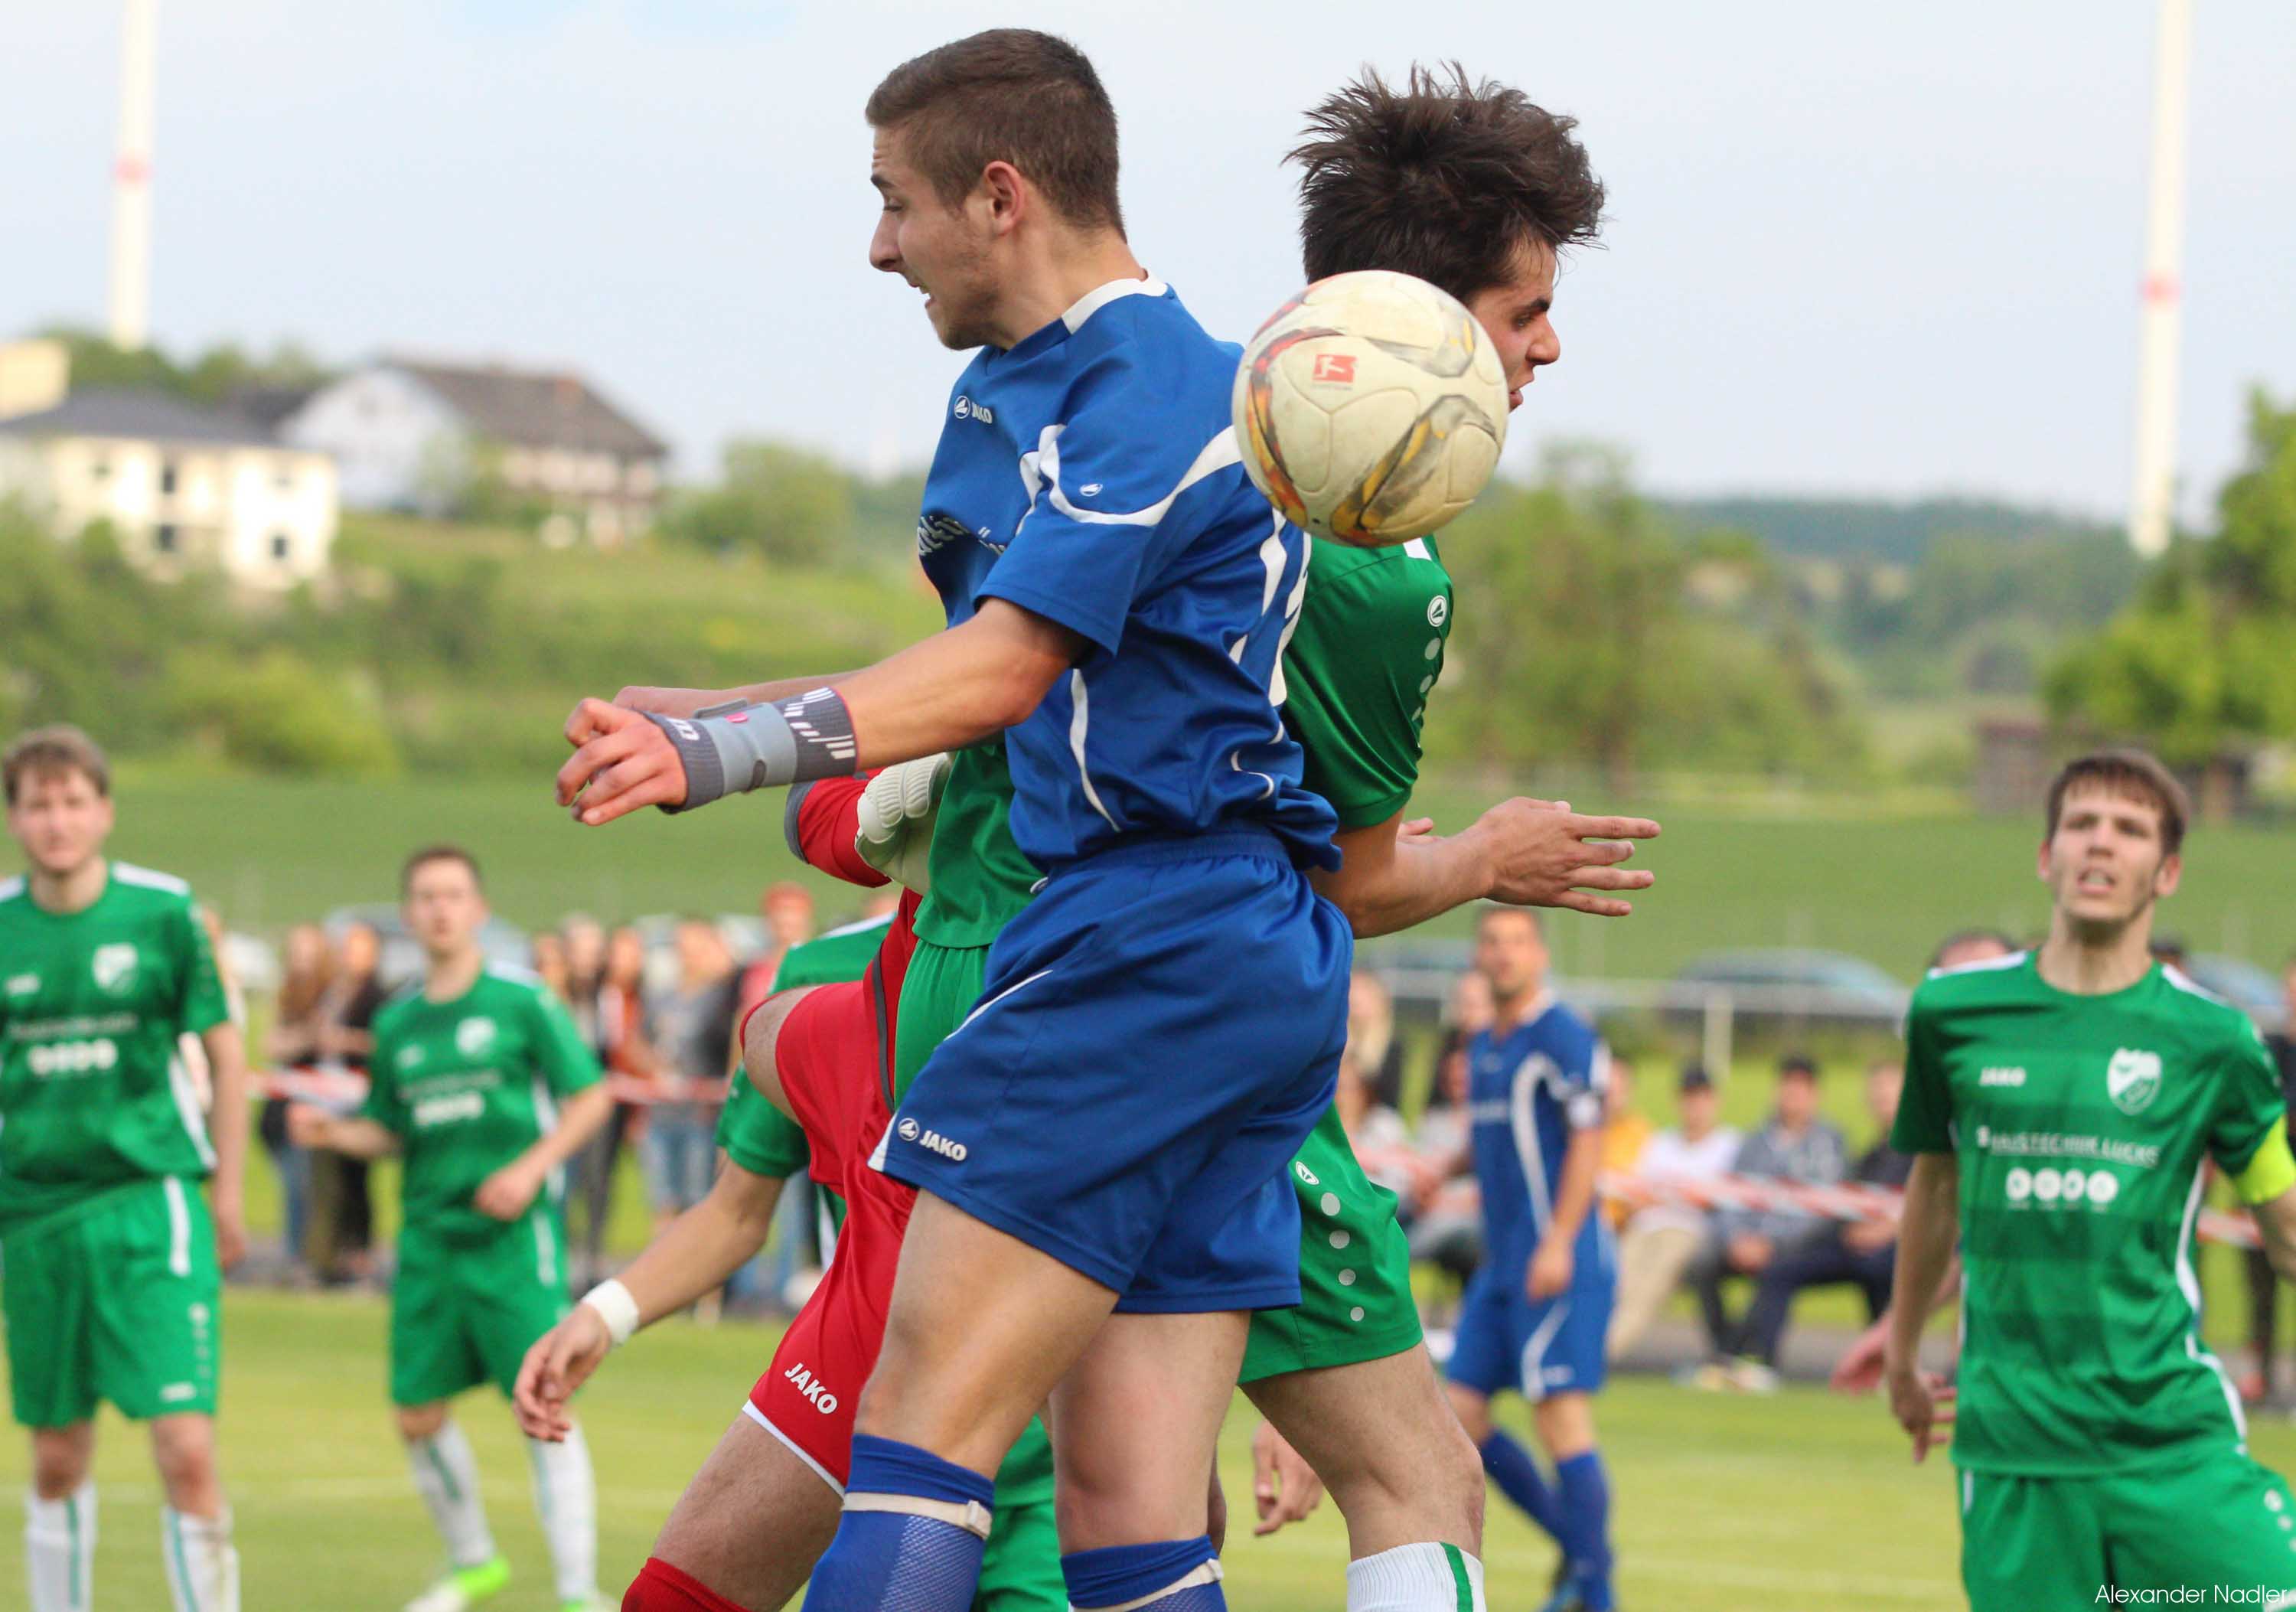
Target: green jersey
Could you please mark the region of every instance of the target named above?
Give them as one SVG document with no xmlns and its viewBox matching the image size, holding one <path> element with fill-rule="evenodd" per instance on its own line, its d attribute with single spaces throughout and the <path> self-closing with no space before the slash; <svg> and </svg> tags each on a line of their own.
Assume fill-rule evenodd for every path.
<svg viewBox="0 0 2296 1612">
<path fill-rule="evenodd" d="M 1405 808 L 1417 782 L 1425 703 L 1441 672 L 1452 614 L 1452 583 L 1431 539 L 1422 539 L 1397 547 L 1370 549 L 1316 539 L 1301 613 L 1283 662 L 1281 704 L 1285 725 L 1305 751 L 1303 783 L 1332 803 L 1344 832 L 1385 822 Z"/>
<path fill-rule="evenodd" d="M 987 947 L 1026 904 L 1043 876 L 1013 842 L 1008 822 L 1013 791 L 1003 741 L 997 738 L 957 751 L 937 810 L 928 862 L 929 889 L 913 921 L 920 940 L 954 949 Z"/>
<path fill-rule="evenodd" d="M 801 1126 L 763 1098 L 745 1075 L 731 1080 L 717 1130 L 717 1142 L 733 1163 L 756 1175 L 784 1180 L 807 1167 L 810 1151 Z M 891 921 L 890 914 L 832 930 L 786 951 L 771 983 L 772 991 L 853 982 L 863 977 L 884 940 Z"/>
<path fill-rule="evenodd" d="M 177 1051 L 179 1038 L 225 1023 L 228 1012 L 209 941 L 182 880 L 114 861 L 97 901 L 75 914 L 52 914 L 35 904 L 22 876 L 0 881 L 0 1229 L 13 1230 L 69 1214 L 116 1188 L 170 1177 L 205 1178 L 214 1164 L 197 1093 Z"/>
<path fill-rule="evenodd" d="M 2284 1119 L 2277 1072 L 2251 1023 L 2237 1009 L 2157 965 L 2132 987 L 2100 996 L 2065 993 L 2042 980 L 2032 953 L 1935 974 L 1916 991 L 1907 1014 L 1905 1086 L 1891 1139 L 1900 1151 L 1956 1153 L 1964 1279 L 1959 1410 L 1952 1449 L 1956 1464 L 1988 1474 L 2070 1477 L 2189 1463 L 2245 1441 L 2238 1400 L 2218 1361 L 2202 1345 L 2193 1244 L 2209 1157 L 2235 1176 L 2248 1166 Z"/>
<path fill-rule="evenodd" d="M 369 1094 L 362 1113 L 398 1134 L 404 1148 L 403 1211 L 408 1232 L 449 1241 L 479 1241 L 501 1231 L 504 1224 L 475 1207 L 472 1197 L 490 1174 L 510 1164 L 556 1125 L 556 1102 L 600 1081 L 600 1065 L 563 1006 L 532 975 L 488 966 L 456 999 L 435 1003 L 418 987 L 400 994 L 379 1010 L 373 1024 Z"/>
</svg>

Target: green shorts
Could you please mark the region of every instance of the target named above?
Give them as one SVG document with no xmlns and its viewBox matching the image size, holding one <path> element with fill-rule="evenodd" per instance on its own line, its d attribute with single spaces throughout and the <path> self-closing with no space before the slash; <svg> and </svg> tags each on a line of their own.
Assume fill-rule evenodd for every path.
<svg viewBox="0 0 2296 1612">
<path fill-rule="evenodd" d="M 1059 1569 L 1059 1547 L 1050 1521 L 1054 1476 L 1049 1441 L 1040 1420 L 1032 1420 L 996 1474 L 996 1529 L 1004 1532 L 1008 1509 L 1014 1514 L 1013 1548 L 1003 1552 L 1009 1571 L 997 1575 L 999 1612 L 1041 1605 L 1065 1612 L 1065 1590 Z M 988 948 L 947 948 L 920 938 L 904 979 L 896 1024 L 895 1091 L 902 1096 L 940 1042 L 972 1011 L 981 995 Z M 992 1565 L 1000 1555 L 996 1534 L 992 1533 L 987 1562 Z M 991 1565 L 984 1565 L 982 1584 L 990 1583 Z"/>
<path fill-rule="evenodd" d="M 485 1241 L 437 1240 L 417 1232 L 402 1233 L 392 1289 L 390 1335 L 390 1393 L 393 1404 L 407 1408 L 441 1402 L 489 1381 L 509 1395 L 528 1348 L 568 1312 L 564 1241 L 554 1205 L 539 1205 Z"/>
<path fill-rule="evenodd" d="M 1254 1313 L 1240 1380 L 1245 1384 L 1298 1370 L 1343 1366 L 1389 1356 L 1419 1345 L 1423 1335 L 1411 1289 L 1408 1241 L 1397 1218 L 1397 1197 L 1365 1175 L 1334 1108 L 1328 1109 L 1293 1162 L 1292 1175 L 1302 1214 L 1300 1263 L 1301 1304 Z"/>
<path fill-rule="evenodd" d="M 972 1612 L 1068 1612 L 1069 1603 L 1049 1479 L 1049 1449 L 1046 1453 L 1048 1475 L 1042 1493 L 1022 1500 L 1007 1500 L 1004 1485 L 1029 1437 L 1043 1441 L 1041 1424 L 1032 1423 L 1030 1432 L 1000 1470 L 991 1534 L 987 1541 Z"/>
<path fill-rule="evenodd" d="M 2296 1590 L 2296 1501 L 2281 1477 L 2237 1452 L 2227 1451 L 2189 1468 L 2111 1474 L 2090 1478 L 2033 1477 L 1962 1470 L 1963 1577 L 1972 1612 L 2077 1612 L 2113 1605 L 2178 1604 L 2168 1592 L 2182 1591 L 2181 1604 L 2270 1606 L 2272 1592 Z"/>
<path fill-rule="evenodd" d="M 136 1420 L 184 1412 L 215 1413 L 220 1345 L 220 1278 L 209 1211 L 194 1183 L 173 1177 L 119 1188 L 59 1223 L 13 1231 L 0 1240 L 0 1307 L 4 1309 L 14 1415 L 19 1423 L 36 1428 L 62 1427 L 88 1419 L 103 1400 Z"/>
</svg>

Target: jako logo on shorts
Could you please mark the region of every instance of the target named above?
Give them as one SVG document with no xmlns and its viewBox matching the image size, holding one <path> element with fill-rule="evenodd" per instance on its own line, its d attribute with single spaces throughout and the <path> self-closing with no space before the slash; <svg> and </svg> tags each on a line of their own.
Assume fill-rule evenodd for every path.
<svg viewBox="0 0 2296 1612">
<path fill-rule="evenodd" d="M 812 1374 L 802 1362 L 798 1362 L 784 1373 L 785 1379 L 797 1388 L 806 1400 L 824 1415 L 835 1413 L 839 1402 L 837 1395 L 828 1391 L 821 1379 Z"/>
</svg>

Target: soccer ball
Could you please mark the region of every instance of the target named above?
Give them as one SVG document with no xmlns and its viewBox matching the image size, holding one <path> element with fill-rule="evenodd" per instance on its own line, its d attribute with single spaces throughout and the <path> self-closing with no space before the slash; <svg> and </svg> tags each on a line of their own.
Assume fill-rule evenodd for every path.
<svg viewBox="0 0 2296 1612">
<path fill-rule="evenodd" d="M 1245 473 L 1285 518 L 1316 533 L 1360 547 L 1390 547 L 1428 535 L 1463 512 L 1484 489 L 1496 465 L 1506 432 L 1507 391 L 1501 362 L 1481 325 L 1461 302 L 1431 284 L 1400 273 L 1371 269 L 1333 276 L 1308 286 L 1266 321 L 1244 350 L 1231 401 Z"/>
</svg>

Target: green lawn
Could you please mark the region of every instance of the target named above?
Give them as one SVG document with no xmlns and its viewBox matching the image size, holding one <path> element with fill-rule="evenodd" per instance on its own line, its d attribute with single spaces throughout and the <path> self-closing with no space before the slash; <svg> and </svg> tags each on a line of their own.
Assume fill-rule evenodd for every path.
<svg viewBox="0 0 2296 1612">
<path fill-rule="evenodd" d="M 1624 1604 L 1650 1612 L 1936 1608 L 1957 1605 L 1956 1526 L 1948 1468 L 1913 1468 L 1879 1403 L 1792 1389 L 1770 1400 L 1695 1394 L 1646 1378 L 1616 1382 L 1600 1402 L 1605 1446 L 1613 1473 Z M 365 1612 L 398 1607 L 433 1568 L 437 1543 L 406 1477 L 382 1402 L 384 1309 L 374 1298 L 234 1293 L 228 1303 L 224 1456 L 238 1519 L 249 1608 Z M 602 1571 L 611 1591 L 626 1583 L 684 1481 L 726 1425 L 772 1345 L 768 1330 L 731 1324 L 709 1331 L 673 1322 L 617 1357 L 583 1405 L 601 1482 Z M 122 1608 L 163 1608 L 154 1485 L 135 1430 L 108 1416 L 100 1450 L 99 1605 Z M 1344 1534 L 1328 1506 L 1304 1527 L 1261 1542 L 1240 1528 L 1226 1554 L 1230 1603 L 1251 1612 L 1329 1612 L 1341 1603 Z M 548 1606 L 545 1555 L 532 1517 L 523 1462 L 506 1410 L 489 1395 L 471 1395 L 462 1408 L 484 1472 L 491 1519 L 520 1575 L 503 1612 L 529 1612 Z M 1537 1605 L 1552 1567 L 1552 1548 L 1494 1495 L 1486 1552 L 1495 1610 Z M 1223 1480 L 1248 1509 L 1248 1417 L 1239 1409 L 1224 1445 Z M 2255 1429 L 2259 1457 L 2284 1469 L 2296 1463 L 2296 1433 L 2276 1420 Z M 0 1586 L 21 1583 L 20 1530 L 0 1526 Z M 23 1446 L 0 1438 L 0 1488 L 19 1489 L 25 1478 Z"/>
</svg>

